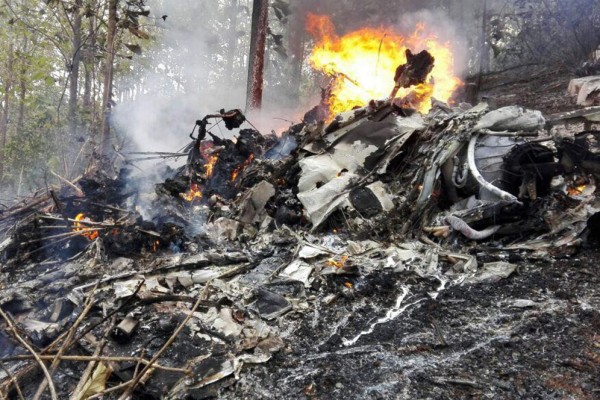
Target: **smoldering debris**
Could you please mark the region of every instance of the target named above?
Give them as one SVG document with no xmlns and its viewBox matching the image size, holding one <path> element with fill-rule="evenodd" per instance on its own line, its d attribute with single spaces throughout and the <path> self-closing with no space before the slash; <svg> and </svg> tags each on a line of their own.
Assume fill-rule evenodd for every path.
<svg viewBox="0 0 600 400">
<path fill-rule="evenodd" d="M 598 131 L 589 130 L 573 136 L 551 136 L 546 129 L 573 115 L 543 117 L 541 113 L 515 106 L 493 110 L 487 104 L 454 106 L 438 103 L 427 116 L 405 108 L 406 102 L 378 101 L 334 117 L 329 123 L 302 123 L 277 136 L 264 136 L 252 128 L 242 129 L 236 142 L 211 135 L 206 118 L 198 121 L 200 132 L 187 149 L 187 163 L 154 188 L 151 217 L 144 219 L 134 204 L 141 194 L 129 191 L 126 168 L 118 176 L 92 175 L 2 210 L 0 309 L 3 317 L 1 391 L 8 396 L 21 389 L 27 396 L 50 387 L 62 396 L 72 392 L 75 398 L 114 397 L 133 394 L 150 398 L 206 398 L 225 393 L 250 372 L 247 367 L 289 357 L 296 327 L 303 324 L 324 325 L 317 348 L 339 346 L 337 352 L 352 351 L 391 324 L 438 301 L 446 292 L 497 284 L 519 273 L 514 259 L 551 261 L 574 252 L 593 230 L 600 211 L 595 179 L 600 168 Z M 240 111 L 223 112 L 208 117 L 224 121 L 229 128 L 247 123 Z M 450 340 L 434 320 L 435 342 L 447 347 Z M 510 309 L 535 309 L 536 300 L 520 299 Z M 351 324 L 347 318 L 361 307 L 369 312 Z M 37 372 L 46 359 L 51 382 Z M 576 116 L 584 119 L 598 112 L 593 108 Z"/>
</svg>

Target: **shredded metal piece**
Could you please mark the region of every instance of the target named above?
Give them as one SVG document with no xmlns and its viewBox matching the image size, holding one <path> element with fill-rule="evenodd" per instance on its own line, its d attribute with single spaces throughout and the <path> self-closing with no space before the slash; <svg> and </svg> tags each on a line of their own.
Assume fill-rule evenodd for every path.
<svg viewBox="0 0 600 400">
<path fill-rule="evenodd" d="M 466 222 L 459 218 L 454 216 L 449 216 L 444 219 L 452 228 L 453 230 L 461 232 L 464 236 L 470 239 L 475 240 L 482 240 L 488 238 L 496 233 L 500 228 L 500 226 L 493 226 L 481 231 L 475 230 L 469 226 Z"/>
</svg>

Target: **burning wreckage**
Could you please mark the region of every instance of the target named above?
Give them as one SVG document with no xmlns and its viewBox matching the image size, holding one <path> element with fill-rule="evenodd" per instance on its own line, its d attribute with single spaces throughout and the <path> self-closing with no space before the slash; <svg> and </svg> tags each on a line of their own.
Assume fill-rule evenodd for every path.
<svg viewBox="0 0 600 400">
<path fill-rule="evenodd" d="M 515 106 L 492 109 L 485 104 L 452 106 L 433 100 L 431 110 L 426 116 L 415 111 L 418 94 L 396 98 L 397 91 L 424 82 L 433 66 L 434 58 L 425 51 L 415 55 L 407 51 L 407 63 L 399 66 L 390 98 L 339 114 L 326 124 L 328 98 L 280 136 L 260 134 L 256 129 L 241 129 L 236 141 L 218 138 L 207 129 L 212 119 L 232 130 L 248 122 L 240 110 L 222 111 L 197 121 L 198 133 L 187 150 L 188 162 L 155 188 L 151 206 L 153 214 L 144 218 L 137 208 L 148 194 L 131 191 L 126 167 L 114 178 L 97 172 L 2 211 L 0 311 L 3 327 L 0 337 L 1 397 L 28 396 L 58 398 L 203 398 L 230 393 L 224 389 L 243 379 L 248 366 L 265 363 L 278 352 L 291 355 L 290 341 L 297 340 L 303 322 L 320 332 L 322 342 L 315 346 L 328 354 L 352 354 L 359 344 L 402 314 L 429 303 L 453 286 L 496 282 L 512 274 L 517 266 L 507 261 L 512 251 L 528 258 L 546 258 L 571 252 L 588 236 L 598 235 L 600 204 L 596 196 L 595 178 L 600 169 L 600 132 L 591 130 L 570 136 L 549 135 L 549 128 L 570 119 L 597 120 L 600 110 L 592 108 L 546 118 L 540 112 Z M 369 314 L 349 323 L 348 306 L 366 309 Z M 316 390 L 313 383 L 304 386 L 304 395 L 312 398 Z M 434 321 L 436 342 L 448 344 Z M 388 301 L 377 302 L 372 293 L 385 293 Z"/>
</svg>

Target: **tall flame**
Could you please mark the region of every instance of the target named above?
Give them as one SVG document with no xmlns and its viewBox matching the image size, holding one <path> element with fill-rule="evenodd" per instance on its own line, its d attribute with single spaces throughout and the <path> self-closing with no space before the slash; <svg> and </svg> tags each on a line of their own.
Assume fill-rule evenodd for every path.
<svg viewBox="0 0 600 400">
<path fill-rule="evenodd" d="M 330 113 L 335 114 L 349 110 L 356 106 L 363 107 L 372 99 L 383 99 L 388 97 L 394 85 L 394 77 L 397 66 L 406 63 L 405 49 L 410 49 L 415 52 L 425 49 L 435 57 L 435 65 L 431 75 L 431 81 L 413 88 L 399 90 L 398 96 L 407 96 L 412 90 L 420 112 L 427 112 L 430 107 L 430 101 L 432 97 L 442 101 L 448 101 L 454 92 L 462 83 L 454 74 L 453 58 L 450 43 L 442 43 L 433 35 L 426 34 L 424 24 L 419 23 L 411 36 L 405 37 L 390 29 L 376 28 L 363 28 L 340 37 L 336 32 L 330 17 L 320 15 L 308 14 L 306 28 L 316 42 L 309 60 L 313 68 L 336 77 L 330 102 Z"/>
<path fill-rule="evenodd" d="M 205 172 L 207 177 L 211 177 L 212 176 L 214 167 L 219 158 L 219 153 L 211 155 L 208 159 L 208 161 L 204 166 Z"/>
</svg>

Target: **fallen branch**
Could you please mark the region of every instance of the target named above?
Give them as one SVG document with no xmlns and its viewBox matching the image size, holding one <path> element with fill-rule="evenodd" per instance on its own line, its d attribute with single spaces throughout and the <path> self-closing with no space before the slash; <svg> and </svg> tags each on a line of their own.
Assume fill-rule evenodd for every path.
<svg viewBox="0 0 600 400">
<path fill-rule="evenodd" d="M 20 400 L 25 400 L 21 389 L 19 384 L 17 380 L 10 372 L 5 366 L 3 362 L 0 361 L 0 368 L 2 368 L 7 375 L 10 380 L 13 384 L 14 385 Z M 3 397 L 4 399 L 4 395 L 1 391 L 0 393 Z M 6 395 L 8 396 L 8 392 Z"/>
<path fill-rule="evenodd" d="M 152 361 L 140 357 L 118 356 L 105 356 L 93 355 L 89 356 L 55 355 L 49 354 L 51 355 L 39 355 L 40 359 L 45 361 L 57 359 L 58 358 L 63 361 L 72 362 L 138 362 L 144 365 L 148 365 Z M 191 373 L 191 369 L 171 367 L 161 365 L 154 363 L 152 367 L 159 370 L 187 374 Z M 17 356 L 9 357 L 2 360 L 2 362 L 16 361 L 19 360 L 32 360 L 34 357 L 30 355 L 19 355 Z"/>
<path fill-rule="evenodd" d="M 88 400 L 99 399 L 103 398 L 106 394 L 114 392 L 119 390 L 125 388 L 133 382 L 133 378 L 132 380 L 127 381 L 120 384 L 111 388 L 109 388 L 88 398 Z"/>
<path fill-rule="evenodd" d="M 50 195 L 45 195 L 35 200 L 28 204 L 23 205 L 23 206 L 10 209 L 5 211 L 0 218 L 0 221 L 3 221 L 7 219 L 21 214 L 28 211 L 37 206 L 41 204 L 50 200 Z"/>
<path fill-rule="evenodd" d="M 63 177 L 51 170 L 50 171 L 51 175 L 52 174 L 60 180 L 67 184 L 67 185 L 71 187 L 76 191 L 77 195 L 82 197 L 85 195 L 82 190 L 81 188 L 77 187 L 74 183 Z M 82 178 L 78 178 L 74 180 L 77 181 Z"/>
<path fill-rule="evenodd" d="M 50 374 L 44 363 L 40 357 L 36 352 L 19 334 L 16 328 L 9 317 L 8 317 L 0 307 L 0 315 L 6 322 L 13 335 L 23 346 L 28 351 L 29 351 L 38 363 L 44 374 L 48 382 L 48 386 L 50 391 L 51 396 L 53 400 L 58 400 L 55 387 Z"/>
<path fill-rule="evenodd" d="M 91 360 L 88 364 L 77 385 L 70 396 L 70 400 L 77 400 L 81 398 L 84 393 L 84 388 L 92 375 L 94 370 L 99 363 L 95 360 Z M 109 325 L 109 329 L 106 330 L 102 339 L 97 345 L 93 354 L 92 357 L 99 357 L 108 341 L 107 341 L 106 337 L 109 332 L 111 327 Z"/>
<path fill-rule="evenodd" d="M 52 375 L 56 370 L 61 361 L 61 357 L 68 348 L 74 343 L 72 340 L 77 329 L 89 312 L 94 304 L 93 298 L 96 288 L 90 294 L 84 304 L 84 308 L 79 316 L 69 329 L 66 337 L 56 356 L 55 357 L 52 362 L 49 371 Z M 48 383 L 48 380 L 42 380 L 32 400 L 37 400 L 40 398 Z"/>
<path fill-rule="evenodd" d="M 78 224 L 90 227 L 107 228 L 116 228 L 123 227 L 120 225 L 110 224 L 106 224 L 101 222 L 97 222 L 81 220 L 77 220 L 69 218 L 68 221 L 71 222 L 77 222 Z M 50 215 L 42 215 L 38 218 L 43 219 L 55 221 L 62 221 L 62 218 L 55 217 Z"/>
<path fill-rule="evenodd" d="M 119 400 L 125 400 L 131 397 L 131 395 L 142 379 L 142 378 L 147 379 L 146 375 L 156 362 L 175 340 L 192 317 L 195 312 L 205 298 L 205 296 L 208 292 L 211 283 L 209 280 L 206 284 L 203 290 L 198 297 L 198 299 L 187 316 L 180 324 L 171 336 L 167 341 L 142 370 L 132 381 L 131 385 L 130 385 L 119 398 Z"/>
<path fill-rule="evenodd" d="M 55 245 L 66 241 L 77 235 L 71 235 L 73 236 L 64 237 L 42 246 L 25 254 L 24 257 L 27 258 L 38 252 L 46 249 Z"/>
<path fill-rule="evenodd" d="M 37 243 L 41 241 L 52 239 L 66 238 L 74 237 L 80 235 L 84 233 L 89 233 L 104 229 L 99 227 L 100 228 L 88 228 L 90 229 L 84 228 L 76 228 L 79 230 L 72 230 L 74 231 L 59 234 L 48 236 L 38 239 L 27 241 L 22 243 L 22 245 Z"/>
<path fill-rule="evenodd" d="M 68 332 L 64 332 L 50 344 L 41 351 L 40 350 L 40 355 L 44 354 L 55 349 L 58 345 L 66 336 Z M 21 370 L 17 372 L 18 377 L 15 377 L 15 379 L 24 378 L 35 371 L 35 364 L 31 365 L 31 363 Z M 4 380 L 0 385 L 0 392 L 4 391 L 9 392 L 12 382 L 11 380 Z M 7 357 L 6 361 L 10 360 Z"/>
</svg>

